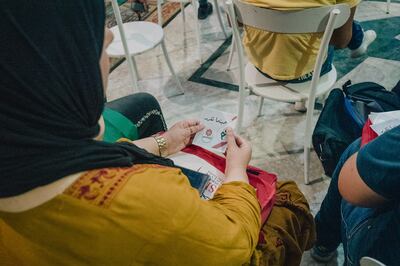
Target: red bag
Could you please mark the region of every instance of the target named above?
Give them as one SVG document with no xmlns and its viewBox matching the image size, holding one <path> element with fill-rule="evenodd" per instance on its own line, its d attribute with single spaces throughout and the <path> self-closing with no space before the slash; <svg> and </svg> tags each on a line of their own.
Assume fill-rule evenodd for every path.
<svg viewBox="0 0 400 266">
<path fill-rule="evenodd" d="M 378 137 L 377 133 L 374 131 L 373 131 L 371 127 L 372 123 L 370 119 L 368 119 L 364 126 L 362 130 L 361 144 L 361 148 L 363 146 L 377 137 Z"/>
<path fill-rule="evenodd" d="M 263 225 L 268 217 L 271 211 L 275 201 L 276 188 L 276 184 L 277 176 L 255 167 L 249 166 L 247 168 L 247 173 L 249 178 L 249 182 L 256 190 L 257 197 L 260 204 L 261 210 L 261 221 Z M 225 171 L 226 159 L 214 153 L 195 145 L 191 145 L 182 150 L 182 152 L 188 153 L 196 156 L 206 161 L 217 169 L 223 173 Z"/>
</svg>

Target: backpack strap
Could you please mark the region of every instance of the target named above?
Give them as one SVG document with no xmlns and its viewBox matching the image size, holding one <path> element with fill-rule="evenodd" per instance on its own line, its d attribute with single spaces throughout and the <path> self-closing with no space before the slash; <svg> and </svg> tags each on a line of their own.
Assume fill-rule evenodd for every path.
<svg viewBox="0 0 400 266">
<path fill-rule="evenodd" d="M 350 96 L 358 93 L 363 91 L 364 90 L 368 89 L 369 91 L 373 90 L 374 91 L 386 91 L 386 89 L 382 86 L 376 83 L 372 82 L 363 82 L 352 85 L 351 80 L 348 80 L 347 82 L 343 84 L 342 88 L 346 96 Z"/>
<path fill-rule="evenodd" d="M 348 93 L 348 87 L 351 86 L 352 83 L 351 80 L 346 81 L 342 86 L 342 89 L 346 96 Z"/>
<path fill-rule="evenodd" d="M 364 116 L 363 118 L 363 113 L 359 112 L 359 110 L 352 105 L 352 101 L 349 98 L 345 97 L 344 100 L 344 104 L 345 110 L 346 110 L 348 115 L 352 118 L 355 123 L 359 128 L 361 130 L 365 122 L 366 122 Z"/>
</svg>

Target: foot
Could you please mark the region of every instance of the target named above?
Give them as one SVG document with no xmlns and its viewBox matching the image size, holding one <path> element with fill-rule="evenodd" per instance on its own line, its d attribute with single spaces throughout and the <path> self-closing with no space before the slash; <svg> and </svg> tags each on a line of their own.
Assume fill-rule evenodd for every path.
<svg viewBox="0 0 400 266">
<path fill-rule="evenodd" d="M 364 32 L 364 35 L 362 43 L 357 49 L 353 50 L 351 50 L 351 57 L 354 58 L 359 57 L 363 55 L 367 52 L 368 47 L 376 38 L 376 32 L 373 30 L 369 30 Z"/>
<path fill-rule="evenodd" d="M 336 256 L 337 256 L 337 250 L 331 251 L 327 250 L 325 247 L 321 246 L 315 246 L 311 249 L 310 253 L 311 257 L 316 261 L 319 262 L 326 263 L 330 261 Z"/>
<path fill-rule="evenodd" d="M 211 3 L 207 3 L 206 5 L 200 5 L 198 9 L 198 19 L 202 20 L 207 18 L 213 11 L 213 7 Z"/>
<path fill-rule="evenodd" d="M 299 112 L 306 112 L 307 110 L 306 105 L 305 107 L 305 102 L 303 101 L 299 102 L 295 102 L 294 109 Z"/>
</svg>

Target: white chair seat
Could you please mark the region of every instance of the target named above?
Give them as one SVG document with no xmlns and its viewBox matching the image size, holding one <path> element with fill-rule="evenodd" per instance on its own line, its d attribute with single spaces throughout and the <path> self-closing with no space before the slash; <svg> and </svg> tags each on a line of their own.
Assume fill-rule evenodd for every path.
<svg viewBox="0 0 400 266">
<path fill-rule="evenodd" d="M 129 48 L 129 53 L 132 55 L 137 55 L 152 49 L 161 43 L 164 37 L 163 29 L 157 24 L 149 22 L 129 22 L 123 24 L 128 46 Z M 112 57 L 121 57 L 125 55 L 125 53 L 119 30 L 117 26 L 110 28 L 114 35 L 114 40 L 107 49 L 107 53 Z"/>
<path fill-rule="evenodd" d="M 245 68 L 245 72 L 246 82 L 249 86 L 254 94 L 273 100 L 285 102 L 297 102 L 308 99 L 311 87 L 311 80 L 306 82 L 298 83 L 287 83 L 278 81 L 268 78 L 258 71 L 252 63 L 248 63 Z M 337 72 L 334 66 L 332 64 L 332 70 L 324 75 L 320 77 L 319 83 L 316 90 L 316 96 L 322 95 L 330 91 L 333 85 L 335 84 L 337 76 Z"/>
</svg>

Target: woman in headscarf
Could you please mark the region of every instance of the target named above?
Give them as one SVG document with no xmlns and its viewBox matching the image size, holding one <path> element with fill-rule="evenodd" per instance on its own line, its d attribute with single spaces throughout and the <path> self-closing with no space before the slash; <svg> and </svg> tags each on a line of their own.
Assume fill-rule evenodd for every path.
<svg viewBox="0 0 400 266">
<path fill-rule="evenodd" d="M 174 168 L 172 161 L 158 156 L 176 152 L 187 145 L 192 135 L 202 128 L 196 120 L 182 121 L 162 135 L 168 145 L 162 147 L 152 136 L 133 142 L 108 143 L 100 140 L 103 130 L 101 115 L 104 107 L 103 102 L 108 70 L 105 50 L 112 38 L 108 30 L 104 31 L 104 1 L 97 0 L 64 1 L 60 0 L 28 1 L 21 3 L 0 0 L 0 28 L 2 32 L 0 46 L 0 216 L 0 259 L 2 264 L 19 265 L 79 265 L 83 264 L 102 265 L 136 265 L 140 264 L 181 265 L 241 264 L 249 260 L 258 238 L 260 211 L 254 189 L 249 185 L 245 170 L 250 158 L 251 149 L 248 143 L 230 131 L 226 173 L 227 179 L 211 201 L 203 201 L 178 168 Z"/>
<path fill-rule="evenodd" d="M 61 0 L 26 0 L 21 2 L 0 0 L 0 114 L 0 265 L 240 265 L 247 262 L 258 264 L 263 261 L 272 265 L 297 263 L 304 248 L 310 245 L 313 230 L 307 204 L 303 196 L 293 184 L 280 185 L 276 204 L 263 230 L 264 242 L 254 254 L 259 237 L 260 223 L 260 209 L 254 188 L 249 185 L 246 168 L 251 156 L 251 148 L 248 142 L 228 130 L 226 180 L 210 201 L 201 200 L 197 191 L 191 187 L 187 178 L 171 161 L 160 156 L 177 152 L 188 144 L 192 135 L 202 128 L 196 119 L 179 122 L 159 138 L 145 136 L 165 128 L 137 129 L 139 140 L 131 141 L 126 139 L 116 143 L 101 141 L 104 134 L 104 90 L 108 76 L 108 60 L 105 50 L 112 39 L 111 33 L 104 29 L 104 2 L 100 0 L 65 1 Z M 115 103 L 110 103 L 109 109 L 127 114 Z M 138 116 L 132 122 L 136 124 L 143 120 Z"/>
</svg>

